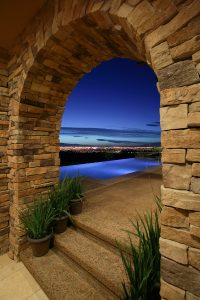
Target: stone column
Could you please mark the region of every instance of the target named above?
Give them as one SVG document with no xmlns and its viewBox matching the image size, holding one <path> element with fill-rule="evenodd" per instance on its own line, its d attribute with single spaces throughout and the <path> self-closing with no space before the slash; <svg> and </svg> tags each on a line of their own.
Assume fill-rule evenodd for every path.
<svg viewBox="0 0 200 300">
<path fill-rule="evenodd" d="M 161 105 L 160 114 L 162 131 L 162 141 L 163 151 L 162 155 L 163 169 L 163 185 L 161 189 L 164 207 L 161 216 L 161 229 L 160 249 L 162 257 L 161 262 L 161 295 L 163 299 L 180 299 L 195 300 L 200 299 L 200 162 L 200 132 L 199 128 L 200 124 L 200 83 L 192 84 L 199 81 L 199 75 L 194 61 L 190 60 L 175 63 L 159 71 L 158 75 L 160 79 L 161 97 Z"/>
<path fill-rule="evenodd" d="M 9 171 L 7 155 L 8 128 L 9 124 L 9 107 L 8 82 L 8 78 L 7 65 L 9 57 L 5 50 L 0 49 L 0 255 L 6 252 L 8 249 L 9 241 L 8 243 L 9 225 L 9 199 L 8 180 L 8 175 Z"/>
</svg>

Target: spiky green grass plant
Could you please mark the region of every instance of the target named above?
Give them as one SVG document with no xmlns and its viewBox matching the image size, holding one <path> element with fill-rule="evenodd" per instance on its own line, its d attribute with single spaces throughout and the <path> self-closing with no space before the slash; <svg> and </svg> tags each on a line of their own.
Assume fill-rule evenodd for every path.
<svg viewBox="0 0 200 300">
<path fill-rule="evenodd" d="M 70 216 L 69 211 L 69 199 L 70 201 L 69 194 L 69 184 L 70 182 L 68 178 L 65 178 L 64 180 L 57 185 L 52 189 L 50 191 L 48 196 L 52 207 L 53 208 L 55 213 L 55 217 L 59 218 L 68 215 L 66 216 Z"/>
<path fill-rule="evenodd" d="M 155 300 L 160 299 L 159 293 L 160 271 L 160 262 L 159 241 L 160 235 L 159 214 L 162 208 L 161 202 L 157 196 L 156 201 L 157 205 L 157 209 L 153 212 L 146 212 L 142 217 L 139 213 L 136 221 L 130 221 L 133 227 L 133 231 L 127 231 L 129 236 L 129 253 L 123 251 L 121 246 L 119 246 L 121 256 L 122 260 L 128 279 L 128 283 L 123 282 L 124 300 Z M 138 238 L 138 245 L 134 245 L 131 238 L 131 234 Z"/>
<path fill-rule="evenodd" d="M 81 180 L 82 177 L 78 176 L 76 177 L 69 179 L 68 188 L 68 189 L 70 200 L 79 199 L 81 199 L 83 196 L 83 191 L 82 187 Z"/>
<path fill-rule="evenodd" d="M 26 231 L 28 236 L 33 239 L 39 239 L 44 237 L 51 233 L 51 226 L 55 216 L 55 213 L 51 206 L 49 201 L 45 198 L 43 197 L 39 197 L 41 198 L 37 199 L 30 205 L 19 213 L 19 217 L 22 224 L 22 228 Z"/>
</svg>

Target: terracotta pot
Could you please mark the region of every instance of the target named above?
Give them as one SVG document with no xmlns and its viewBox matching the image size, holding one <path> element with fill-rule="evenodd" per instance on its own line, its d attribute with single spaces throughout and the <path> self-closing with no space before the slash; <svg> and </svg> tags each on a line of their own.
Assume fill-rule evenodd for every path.
<svg viewBox="0 0 200 300">
<path fill-rule="evenodd" d="M 81 213 L 82 212 L 83 202 L 83 198 L 79 198 L 81 199 L 74 199 L 70 201 L 70 212 L 72 215 L 76 215 Z"/>
<path fill-rule="evenodd" d="M 49 247 L 50 241 L 52 237 L 53 233 L 52 233 L 47 236 L 43 238 L 39 239 L 33 239 L 29 237 L 27 237 L 27 239 L 29 242 L 31 246 L 33 254 L 33 256 L 39 257 L 44 255 L 49 251 Z"/>
<path fill-rule="evenodd" d="M 61 233 L 63 233 L 67 228 L 68 220 L 68 216 L 63 216 L 65 217 L 55 218 L 54 232 L 58 234 Z"/>
</svg>

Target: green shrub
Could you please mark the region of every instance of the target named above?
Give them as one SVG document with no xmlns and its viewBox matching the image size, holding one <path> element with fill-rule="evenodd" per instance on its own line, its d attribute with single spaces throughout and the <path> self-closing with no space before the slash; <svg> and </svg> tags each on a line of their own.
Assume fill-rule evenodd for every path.
<svg viewBox="0 0 200 300">
<path fill-rule="evenodd" d="M 19 217 L 22 224 L 23 229 L 26 231 L 28 236 L 33 239 L 39 239 L 44 237 L 48 235 L 51 231 L 51 226 L 55 216 L 54 210 L 52 208 L 49 201 L 45 198 L 44 197 L 40 197 L 37 201 L 37 199 L 30 205 L 19 213 Z"/>
<path fill-rule="evenodd" d="M 121 256 L 122 260 L 128 279 L 128 285 L 124 282 L 122 283 L 124 292 L 124 300 L 153 300 L 160 299 L 159 293 L 160 273 L 160 262 L 159 241 L 160 235 L 159 214 L 161 210 L 161 203 L 158 198 L 156 199 L 157 205 L 157 209 L 153 212 L 147 212 L 142 216 L 138 214 L 138 217 L 136 221 L 131 221 L 133 227 L 133 231 L 128 231 L 129 239 L 130 253 L 124 252 L 121 246 L 119 246 Z M 131 235 L 137 236 L 139 243 L 137 246 L 132 243 Z"/>
<path fill-rule="evenodd" d="M 55 217 L 59 217 L 58 218 L 68 215 L 69 215 L 69 184 L 70 182 L 68 178 L 65 178 L 64 180 L 57 185 L 52 189 L 50 191 L 48 196 L 52 207 L 53 208 L 55 213 Z"/>
<path fill-rule="evenodd" d="M 83 196 L 83 191 L 81 182 L 81 178 L 82 177 L 78 176 L 70 179 L 67 180 L 69 180 L 68 187 L 68 192 L 70 200 L 79 199 L 81 199 Z"/>
</svg>

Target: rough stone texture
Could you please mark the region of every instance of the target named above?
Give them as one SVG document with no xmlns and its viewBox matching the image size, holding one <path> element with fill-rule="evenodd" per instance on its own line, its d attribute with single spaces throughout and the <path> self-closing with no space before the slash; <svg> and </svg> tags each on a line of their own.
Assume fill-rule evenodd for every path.
<svg viewBox="0 0 200 300">
<path fill-rule="evenodd" d="M 177 148 L 186 149 L 184 148 L 192 149 L 194 148 L 199 149 L 200 147 L 200 130 L 194 129 L 188 129 L 184 130 L 177 130 L 163 131 L 161 136 L 161 140 L 163 147 L 168 148 Z"/>
<path fill-rule="evenodd" d="M 187 255 L 188 246 L 172 241 L 167 240 L 162 238 L 160 238 L 160 251 L 161 255 L 177 262 L 182 264 L 187 265 L 188 264 L 188 260 Z"/>
<path fill-rule="evenodd" d="M 199 270 L 200 270 L 200 250 L 198 249 L 192 248 L 190 247 L 188 251 L 188 255 L 189 263 L 190 265 Z"/>
<path fill-rule="evenodd" d="M 192 164 L 192 175 L 198 177 L 200 177 L 200 163 L 196 163 Z"/>
<path fill-rule="evenodd" d="M 191 180 L 192 170 L 190 165 L 182 166 L 171 164 L 163 164 L 162 168 L 163 174 L 163 182 L 165 187 L 177 189 L 189 190 L 190 182 Z M 176 178 L 176 180 L 173 179 Z"/>
<path fill-rule="evenodd" d="M 188 292 L 186 292 L 186 300 L 200 300 L 200 297 L 194 295 Z"/>
<path fill-rule="evenodd" d="M 198 0 L 194 0 L 196 1 L 192 1 L 189 5 L 183 6 L 183 7 L 179 12 L 171 21 L 166 24 L 159 27 L 147 36 L 147 37 L 145 41 L 146 48 L 149 49 L 158 44 L 166 39 L 171 35 L 188 23 L 191 19 L 198 15 L 200 11 L 199 2 Z"/>
<path fill-rule="evenodd" d="M 200 112 L 200 102 L 195 102 L 189 105 L 189 112 L 191 113 L 196 112 Z"/>
<path fill-rule="evenodd" d="M 200 238 L 200 226 L 197 227 L 197 226 L 190 225 L 190 231 L 191 235 L 198 238 L 199 240 Z"/>
<path fill-rule="evenodd" d="M 191 180 L 191 190 L 195 193 L 200 194 L 200 178 L 196 177 L 192 177 Z"/>
<path fill-rule="evenodd" d="M 199 0 L 168 0 L 164 1 L 156 0 L 111 0 L 107 1 L 47 0 L 43 8 L 19 36 L 9 51 L 11 55 L 10 60 L 5 52 L 0 52 L 0 159 L 2 175 L 0 189 L 0 199 L 1 215 L 0 230 L 4 240 L 0 241 L 1 249 L 8 249 L 8 218 L 10 222 L 10 257 L 17 259 L 26 239 L 18 229 L 19 220 L 18 215 L 19 208 L 26 203 L 31 203 L 38 194 L 45 193 L 49 187 L 58 182 L 59 170 L 59 137 L 60 123 L 66 99 L 82 76 L 103 61 L 116 57 L 124 57 L 148 63 L 155 71 L 158 77 L 158 87 L 161 93 L 161 105 L 166 107 L 161 114 L 161 123 L 166 130 L 162 134 L 163 158 L 171 164 L 164 165 L 164 185 L 172 187 L 164 199 L 164 204 L 170 208 L 164 208 L 163 222 L 170 226 L 162 226 L 162 238 L 178 242 L 199 249 L 200 242 L 188 229 L 188 214 L 199 211 L 199 181 L 196 166 L 191 167 L 191 162 L 199 163 L 200 135 L 198 118 L 200 95 L 199 65 L 200 61 L 199 42 L 199 17 L 200 9 Z M 195 296 L 199 288 L 198 282 L 193 279 L 190 267 L 184 267 L 184 274 L 177 266 L 168 282 L 188 291 Z M 181 218 L 185 227 L 179 228 Z M 169 219 L 167 224 L 166 210 L 169 214 Z M 174 300 L 170 293 L 168 300 Z M 175 105 L 179 105 L 179 109 L 175 111 Z M 167 260 L 169 270 L 171 262 Z M 10 199 L 8 190 L 12 191 Z M 186 152 L 186 162 L 183 153 Z M 10 212 L 6 211 L 10 205 Z"/>
<path fill-rule="evenodd" d="M 189 215 L 189 222 L 191 225 L 198 226 L 200 225 L 200 212 L 190 212 Z"/>
<path fill-rule="evenodd" d="M 186 160 L 193 162 L 199 162 L 200 160 L 200 149 L 188 149 L 187 152 L 186 156 Z"/>
<path fill-rule="evenodd" d="M 165 188 L 163 185 L 161 188 L 161 195 L 163 204 L 167 206 L 170 206 L 186 210 L 199 211 L 200 211 L 200 195 L 194 193 L 190 191 L 181 191 L 168 188 Z"/>
<path fill-rule="evenodd" d="M 198 63 L 199 61 L 200 63 L 200 50 L 198 51 L 192 55 L 192 60 Z"/>
<path fill-rule="evenodd" d="M 188 123 L 189 121 L 187 120 L 188 106 L 187 104 L 180 104 L 182 105 L 166 107 L 162 107 L 161 106 L 160 111 L 161 129 L 164 130 L 176 129 L 187 128 Z"/>
<path fill-rule="evenodd" d="M 196 68 L 199 74 L 200 74 L 200 64 L 199 62 L 196 66 Z"/>
<path fill-rule="evenodd" d="M 161 297 L 168 300 L 168 299 L 181 300 L 185 300 L 185 291 L 174 286 L 168 283 L 163 280 L 161 280 L 161 288 L 160 293 Z"/>
<path fill-rule="evenodd" d="M 186 60 L 184 61 L 178 62 L 168 66 L 162 69 L 157 72 L 159 82 L 159 86 L 161 90 L 176 87 L 180 87 L 186 85 L 191 85 L 200 81 L 198 72 L 197 71 L 194 64 L 191 60 Z"/>
<path fill-rule="evenodd" d="M 199 102 L 200 100 L 200 84 L 194 84 L 194 85 L 176 88 L 171 88 L 163 90 L 160 91 L 161 101 L 161 106 L 175 105 L 183 103 L 188 103 Z"/>
<path fill-rule="evenodd" d="M 0 238 L 1 236 L 0 245 L 0 255 L 8 250 L 8 240 L 9 224 L 8 226 L 9 218 L 9 200 L 10 200 L 8 184 L 8 172 L 9 174 L 8 160 L 6 155 L 7 147 L 7 141 L 9 133 L 8 131 L 9 121 L 9 106 L 8 83 L 8 75 L 7 66 L 9 57 L 5 50 L 0 49 L 0 174 L 0 217 Z"/>
<path fill-rule="evenodd" d="M 197 296 L 200 296 L 200 284 L 199 286 L 200 278 L 200 274 L 196 269 L 182 265 L 168 259 L 162 257 L 161 262 L 161 275 L 164 280 L 169 283 L 179 287 L 184 290 L 184 289 L 188 291 Z"/>
<path fill-rule="evenodd" d="M 161 232 L 162 238 L 178 242 L 178 243 L 182 243 L 184 240 L 184 244 L 190 246 L 194 248 L 200 249 L 200 239 L 191 235 L 189 231 L 184 229 L 179 229 L 171 227 L 165 226 L 161 226 Z"/>
<path fill-rule="evenodd" d="M 160 220 L 161 224 L 168 226 L 179 228 L 189 228 L 189 221 L 188 212 L 182 209 L 175 208 L 173 207 L 169 207 L 165 206 L 160 217 Z"/>
<path fill-rule="evenodd" d="M 176 48 L 173 47 L 180 45 L 178 46 L 181 47 L 177 49 L 182 49 L 183 52 L 181 57 L 178 58 L 184 58 L 196 52 L 195 48 L 194 48 L 190 45 L 191 41 L 191 39 L 196 38 L 197 35 L 200 34 L 200 19 L 198 15 L 197 17 L 193 19 L 185 26 L 168 37 L 167 40 L 168 43 L 170 48 L 172 48 L 171 51 Z M 197 47 L 199 46 L 198 44 Z"/>
<path fill-rule="evenodd" d="M 192 112 L 188 114 L 188 126 L 191 127 L 199 127 L 200 125 L 200 112 Z"/>
<path fill-rule="evenodd" d="M 196 35 L 198 36 L 195 36 L 189 40 L 171 49 L 170 50 L 171 55 L 174 60 L 181 59 L 185 59 L 191 56 L 191 54 L 200 49 L 200 35 Z M 198 25 L 200 29 L 200 24 L 198 24 Z"/>
<path fill-rule="evenodd" d="M 185 163 L 186 150 L 184 149 L 163 149 L 162 154 L 162 162 L 165 163 Z"/>
<path fill-rule="evenodd" d="M 154 70 L 158 70 L 163 68 L 173 63 L 173 61 L 169 51 L 169 48 L 167 42 L 163 42 L 163 43 L 151 49 L 150 53 L 151 57 L 151 59 L 153 63 Z"/>
</svg>

